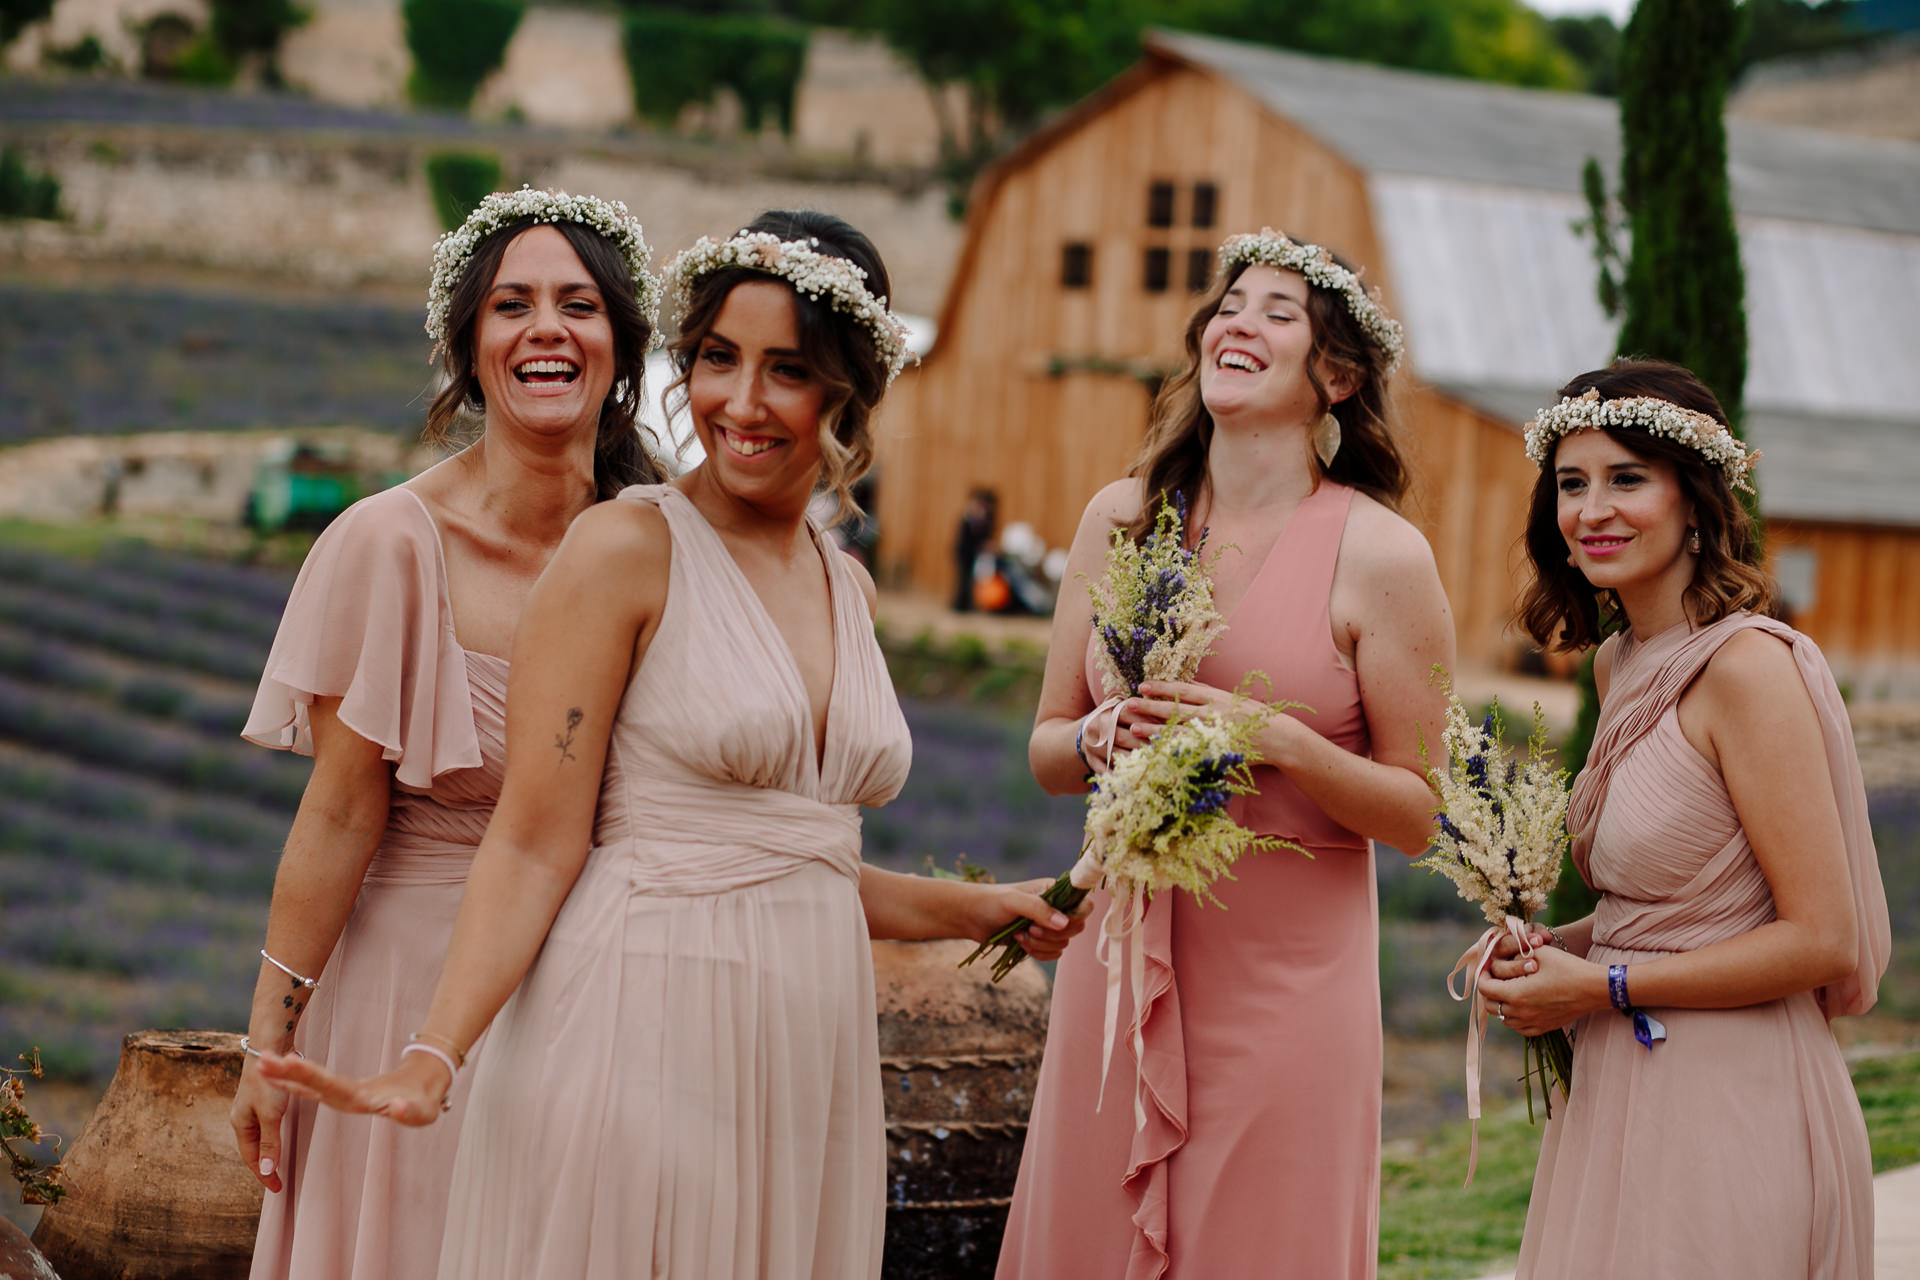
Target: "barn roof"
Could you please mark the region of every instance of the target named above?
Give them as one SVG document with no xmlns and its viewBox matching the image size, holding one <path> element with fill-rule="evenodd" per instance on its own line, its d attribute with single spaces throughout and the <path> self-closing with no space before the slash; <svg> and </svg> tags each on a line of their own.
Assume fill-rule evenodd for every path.
<svg viewBox="0 0 1920 1280">
<path fill-rule="evenodd" d="M 1218 38 L 1161 30 L 1146 36 L 1146 53 L 1222 74 L 1369 173 L 1423 175 L 1455 181 L 1578 193 L 1584 159 L 1594 155 L 1611 178 L 1619 169 L 1618 103 L 1595 96 L 1501 85 L 1298 54 Z M 1920 235 L 1920 145 L 1733 120 L 1728 122 L 1730 176 L 1736 210 L 1742 214 L 1827 223 Z"/>
</svg>

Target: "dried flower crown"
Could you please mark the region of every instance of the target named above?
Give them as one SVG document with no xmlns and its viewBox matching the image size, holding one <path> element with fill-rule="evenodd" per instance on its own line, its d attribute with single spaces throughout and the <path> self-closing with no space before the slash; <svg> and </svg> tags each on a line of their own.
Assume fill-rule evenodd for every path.
<svg viewBox="0 0 1920 1280">
<path fill-rule="evenodd" d="M 1544 468 L 1553 445 L 1558 439 L 1582 431 L 1609 427 L 1644 431 L 1693 449 L 1722 470 L 1732 488 L 1753 492 L 1747 478 L 1758 452 L 1750 452 L 1715 418 L 1654 397 L 1632 397 L 1603 400 L 1596 388 L 1590 388 L 1579 397 L 1565 397 L 1556 405 L 1541 409 L 1525 429 L 1526 456 Z"/>
<path fill-rule="evenodd" d="M 1258 234 L 1233 235 L 1221 245 L 1220 258 L 1223 271 L 1242 265 L 1261 265 L 1298 272 L 1311 284 L 1340 294 L 1351 314 L 1385 355 L 1385 372 L 1390 373 L 1400 364 L 1404 353 L 1403 330 L 1379 301 L 1378 290 L 1365 288 L 1356 272 L 1340 265 L 1326 247 L 1295 241 L 1282 232 L 1264 227 Z"/>
<path fill-rule="evenodd" d="M 910 359 L 905 325 L 889 310 L 887 298 L 875 296 L 867 287 L 865 271 L 847 259 L 820 252 L 817 239 L 783 241 L 772 233 L 743 231 L 719 243 L 704 236 L 676 257 L 668 271 L 674 284 L 676 306 L 683 311 L 690 305 L 693 287 L 702 277 L 724 269 L 744 269 L 785 279 L 797 292 L 815 301 L 827 300 L 832 309 L 844 314 L 866 329 L 885 368 L 889 385 Z"/>
<path fill-rule="evenodd" d="M 425 328 L 434 341 L 436 353 L 448 341 L 447 327 L 452 295 L 481 241 L 498 229 L 522 221 L 545 224 L 573 221 L 608 238 L 620 250 L 632 280 L 637 302 L 659 342 L 658 323 L 663 285 L 650 268 L 651 251 L 644 238 L 642 226 L 623 202 L 524 187 L 516 192 L 495 192 L 485 197 L 459 228 L 443 235 L 436 244 Z"/>
</svg>

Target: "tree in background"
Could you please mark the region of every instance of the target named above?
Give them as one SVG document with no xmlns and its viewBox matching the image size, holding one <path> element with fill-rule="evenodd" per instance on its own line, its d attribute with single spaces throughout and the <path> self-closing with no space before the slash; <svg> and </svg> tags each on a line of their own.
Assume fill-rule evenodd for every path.
<svg viewBox="0 0 1920 1280">
<path fill-rule="evenodd" d="M 502 166 L 497 156 L 480 152 L 448 151 L 431 154 L 426 161 L 425 170 L 436 211 L 444 228 L 449 231 L 457 229 L 487 195 L 501 188 Z"/>
<path fill-rule="evenodd" d="M 417 105 L 466 111 L 484 80 L 502 64 L 507 46 L 525 10 L 525 0 L 405 0 L 401 8 L 407 40 L 414 64 L 407 86 L 409 98 Z"/>
<path fill-rule="evenodd" d="M 623 42 L 637 114 L 661 124 L 671 124 L 686 105 L 709 101 L 720 87 L 730 87 L 741 100 L 746 128 L 757 132 L 769 118 L 790 134 L 799 81 L 804 69 L 809 32 L 803 25 L 775 11 L 775 5 L 744 0 L 684 0 L 678 4 L 657 4 L 629 9 L 623 21 Z"/>
<path fill-rule="evenodd" d="M 1743 273 L 1728 181 L 1724 114 L 1727 90 L 1741 50 L 1742 16 L 1732 0 L 1640 0 L 1624 32 L 1620 55 L 1621 169 L 1619 202 L 1627 214 L 1631 239 L 1618 292 L 1626 313 L 1616 347 L 1621 354 L 1669 359 L 1692 370 L 1718 396 L 1738 437 L 1747 360 Z M 1581 670 L 1582 703 L 1578 723 L 1562 749 L 1566 765 L 1577 772 L 1591 747 L 1598 709 L 1590 655 Z M 1551 919 L 1568 920 L 1588 913 L 1596 900 L 1579 876 L 1566 867 L 1549 908 Z M 1609 243 L 1597 166 L 1590 163 L 1587 178 L 1590 212 L 1602 247 Z M 1607 296 L 1609 272 L 1602 258 L 1602 298 Z"/>
<path fill-rule="evenodd" d="M 263 60 L 263 77 L 270 85 L 281 83 L 275 58 L 284 35 L 307 20 L 309 12 L 291 0 L 211 0 L 210 34 L 214 43 L 231 63 L 237 65 L 249 56 L 260 56 Z"/>
</svg>

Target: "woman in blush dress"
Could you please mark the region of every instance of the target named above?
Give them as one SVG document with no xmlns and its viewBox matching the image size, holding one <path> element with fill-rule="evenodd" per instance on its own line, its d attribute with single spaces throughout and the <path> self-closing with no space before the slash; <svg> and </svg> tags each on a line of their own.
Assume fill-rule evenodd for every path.
<svg viewBox="0 0 1920 1280">
<path fill-rule="evenodd" d="M 253 1280 L 428 1276 L 435 1273 L 458 1133 L 455 1123 L 418 1136 L 295 1101 L 262 1078 L 254 1052 L 294 1050 L 344 1073 L 371 1074 L 393 1064 L 396 1034 L 424 1020 L 469 865 L 501 788 L 508 661 L 521 604 L 574 518 L 599 498 L 663 474 L 637 434 L 644 365 L 660 297 L 639 226 L 621 206 L 534 190 L 492 196 L 437 250 L 428 322 L 449 384 L 428 410 L 428 436 L 443 437 L 462 413 L 479 413 L 483 426 L 466 449 L 409 482 L 359 502 L 331 524 L 307 557 L 287 607 L 244 735 L 259 744 L 312 754 L 315 763 L 276 876 L 241 1080 L 231 1111 L 242 1157 L 267 1188 L 253 1261 Z"/>
<path fill-rule="evenodd" d="M 1453 658 L 1452 622 L 1427 542 L 1395 509 L 1406 475 L 1388 428 L 1386 382 L 1400 351 L 1399 327 L 1328 251 L 1266 231 L 1222 246 L 1223 274 L 1187 326 L 1187 365 L 1164 388 L 1134 476 L 1106 487 L 1085 509 L 1066 577 L 1098 575 L 1112 529 L 1142 538 L 1165 495 L 1184 495 L 1195 532 L 1224 549 L 1215 570 L 1215 599 L 1229 626 L 1191 684 L 1142 686 L 1143 697 L 1099 709 L 1086 593 L 1063 592 L 1029 756 L 1037 779 L 1052 792 L 1084 791 L 1109 751 L 1139 746 L 1171 710 L 1228 702 L 1252 671 L 1271 679 L 1258 693 L 1309 707 L 1270 717 L 1259 748 L 1258 794 L 1234 802 L 1234 817 L 1250 829 L 1304 844 L 1312 858 L 1279 849 L 1242 860 L 1215 889 L 1224 910 L 1175 892 L 1155 896 L 1132 946 L 1144 948 L 1145 986 L 1140 1009 L 1122 992 L 1125 1049 L 1115 1051 L 1104 1106 L 1098 1109 L 1106 977 L 1087 947 L 1068 952 L 1057 973 L 1046 1052 L 998 1272 L 1001 1280 L 1241 1276 L 1275 1272 L 1325 1278 L 1373 1276 L 1377 1232 L 1382 1049 L 1373 839 L 1423 852 L 1434 806 L 1420 763 L 1420 740 L 1437 741 L 1444 703 L 1430 672 Z M 1135 1123 L 1135 1083 L 1146 1121 Z M 1094 894 L 1096 920 L 1109 900 Z"/>
<path fill-rule="evenodd" d="M 869 415 L 906 356 L 901 328 L 885 307 L 886 273 L 866 236 L 827 214 L 772 213 L 724 243 L 700 242 L 677 263 L 683 329 L 671 348 L 704 462 L 671 485 L 636 486 L 579 519 L 533 593 L 515 641 L 506 784 L 472 871 L 441 982 L 419 1036 L 391 1074 L 357 1083 L 291 1057 L 267 1060 L 271 1078 L 339 1106 L 426 1125 L 451 1103 L 464 1049 L 494 1023 L 470 1094 L 440 1271 L 443 1280 L 618 1280 L 642 1274 L 715 1280 L 846 1280 L 879 1275 L 886 1156 L 870 938 L 984 937 L 1017 917 L 1038 922 L 1033 953 L 1051 959 L 1077 927 L 1026 887 L 953 883 L 862 866 L 859 808 L 891 799 L 909 768 L 908 733 L 872 630 L 872 580 L 804 514 L 817 488 L 835 493 L 844 511 L 870 456 Z"/>
<path fill-rule="evenodd" d="M 1538 642 L 1576 649 L 1602 641 L 1594 665 L 1602 705 L 1594 743 L 1569 807 L 1574 862 L 1601 899 L 1591 917 L 1532 934 L 1537 951 L 1522 959 L 1509 939 L 1480 987 L 1488 1012 L 1528 1036 L 1567 1026 L 1576 1037 L 1570 1097 L 1547 1125 L 1522 1245 L 1519 1276 L 1739 1275 L 1744 1280 L 1872 1280 L 1872 1174 L 1865 1122 L 1828 1020 L 1870 1008 L 1889 955 L 1889 924 L 1847 712 L 1825 660 L 1810 640 L 1768 616 L 1775 594 L 1736 492 L 1751 464 L 1713 395 L 1687 370 L 1661 362 L 1624 361 L 1574 379 L 1528 429 L 1528 452 L 1541 467 L 1525 535 L 1533 572 L 1521 619 Z"/>
</svg>

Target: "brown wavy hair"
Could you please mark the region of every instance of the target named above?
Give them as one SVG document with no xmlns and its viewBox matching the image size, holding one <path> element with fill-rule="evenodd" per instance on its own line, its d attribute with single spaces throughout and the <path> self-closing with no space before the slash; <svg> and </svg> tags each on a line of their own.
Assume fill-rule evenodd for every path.
<svg viewBox="0 0 1920 1280">
<path fill-rule="evenodd" d="M 888 386 L 888 363 L 865 326 L 832 309 L 830 302 L 793 293 L 800 354 L 812 376 L 825 387 L 819 426 L 822 466 L 819 484 L 838 501 L 833 523 L 862 514 L 852 489 L 873 464 L 874 444 L 871 417 Z M 824 212 L 775 210 L 761 214 L 743 232 L 773 234 L 783 241 L 810 240 L 817 252 L 846 259 L 866 273 L 865 286 L 877 299 L 891 297 L 889 275 L 871 239 L 842 219 Z M 701 345 L 713 327 L 730 291 L 746 280 L 784 280 L 747 268 L 729 268 L 710 272 L 695 283 L 678 332 L 667 347 L 677 374 L 667 391 L 670 415 L 687 407 L 688 383 Z"/>
<path fill-rule="evenodd" d="M 597 501 L 611 498 L 628 485 L 662 482 L 668 474 L 645 442 L 647 434 L 640 417 L 643 402 L 645 361 L 654 331 L 638 302 L 625 256 L 611 241 L 584 225 L 568 222 L 541 224 L 526 219 L 503 226 L 482 239 L 451 293 L 445 343 L 440 361 L 447 383 L 430 405 L 422 437 L 429 444 L 448 446 L 474 434 L 464 420 L 485 412 L 485 398 L 474 367 L 477 321 L 510 242 L 534 225 L 551 225 L 566 238 L 598 289 L 611 324 L 614 341 L 615 376 L 601 410 L 596 436 L 594 476 Z"/>
<path fill-rule="evenodd" d="M 1759 541 L 1752 521 L 1720 468 L 1691 447 L 1640 430 L 1604 427 L 1605 434 L 1636 457 L 1649 462 L 1665 462 L 1674 468 L 1682 494 L 1692 503 L 1701 546 L 1693 578 L 1683 593 L 1687 614 L 1698 625 L 1709 625 L 1740 609 L 1778 617 L 1777 586 L 1761 566 Z M 1523 540 L 1532 574 L 1520 598 L 1519 619 L 1522 629 L 1544 648 L 1576 651 L 1593 645 L 1624 624 L 1625 612 L 1616 593 L 1597 590 L 1580 570 L 1568 563 L 1568 548 L 1557 522 L 1558 487 L 1554 466 L 1558 443 L 1553 442 L 1532 492 Z M 1621 358 L 1603 370 L 1581 374 L 1560 388 L 1559 397 L 1577 397 L 1595 389 L 1603 401 L 1650 396 L 1710 416 L 1725 427 L 1728 419 L 1713 393 L 1688 369 L 1666 361 Z"/>
<path fill-rule="evenodd" d="M 1306 305 L 1312 340 L 1306 361 L 1306 373 L 1317 394 L 1320 414 L 1332 412 L 1341 425 L 1342 443 L 1326 475 L 1397 509 L 1409 486 L 1409 474 L 1394 437 L 1394 415 L 1388 393 L 1387 354 L 1354 317 L 1339 293 L 1310 284 Z M 1153 404 L 1149 432 L 1130 474 L 1140 478 L 1146 501 L 1126 532 L 1137 542 L 1150 533 L 1161 496 L 1182 495 L 1192 511 L 1205 488 L 1208 454 L 1215 425 L 1200 396 L 1201 348 L 1204 330 L 1247 265 L 1243 263 L 1223 273 L 1193 311 L 1184 334 L 1185 357 L 1181 368 L 1163 384 Z M 1359 386 L 1350 396 L 1334 404 L 1319 373 L 1322 363 L 1355 375 Z M 1339 265 L 1356 270 L 1344 257 L 1334 255 Z"/>
</svg>

